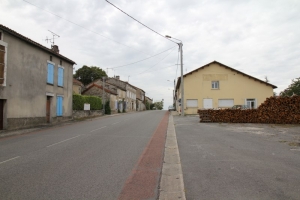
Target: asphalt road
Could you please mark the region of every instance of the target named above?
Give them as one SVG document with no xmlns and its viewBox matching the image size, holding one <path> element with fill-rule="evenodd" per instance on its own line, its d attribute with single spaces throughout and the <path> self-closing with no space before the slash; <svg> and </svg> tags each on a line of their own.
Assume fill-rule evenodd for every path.
<svg viewBox="0 0 300 200">
<path fill-rule="evenodd" d="M 132 113 L 110 117 L 104 117 L 72 124 L 64 126 L 41 130 L 36 132 L 15 137 L 4 138 L 0 140 L 0 199 L 117 199 L 121 191 L 124 184 L 163 117 L 166 111 L 148 111 L 146 112 Z"/>
<path fill-rule="evenodd" d="M 175 116 L 174 120 L 182 166 L 186 198 L 190 200 L 213 199 L 235 199 L 239 200 L 246 199 L 268 199 L 273 200 L 278 199 L 300 199 L 300 147 L 298 147 L 300 140 L 300 126 L 278 125 L 241 124 L 199 123 L 199 117 L 183 117 Z"/>
</svg>

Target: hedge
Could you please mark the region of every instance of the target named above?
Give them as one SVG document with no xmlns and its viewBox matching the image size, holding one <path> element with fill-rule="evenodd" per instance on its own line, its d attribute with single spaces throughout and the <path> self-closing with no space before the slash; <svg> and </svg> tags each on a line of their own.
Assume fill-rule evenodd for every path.
<svg viewBox="0 0 300 200">
<path fill-rule="evenodd" d="M 73 110 L 84 110 L 84 104 L 86 103 L 90 104 L 90 110 L 101 110 L 103 109 L 102 105 L 102 101 L 101 98 L 94 96 L 87 96 L 75 94 L 73 94 Z"/>
</svg>

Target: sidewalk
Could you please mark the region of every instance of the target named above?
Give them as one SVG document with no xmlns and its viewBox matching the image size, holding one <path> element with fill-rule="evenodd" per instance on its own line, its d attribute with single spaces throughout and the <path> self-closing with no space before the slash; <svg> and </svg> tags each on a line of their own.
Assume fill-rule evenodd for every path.
<svg viewBox="0 0 300 200">
<path fill-rule="evenodd" d="M 56 127 L 63 126 L 88 120 L 92 120 L 105 117 L 110 117 L 125 114 L 135 113 L 132 111 L 130 112 L 122 113 L 118 113 L 110 115 L 99 116 L 95 117 L 89 117 L 78 119 L 74 119 L 67 121 L 57 123 L 53 124 L 46 124 L 48 123 L 43 124 L 33 127 L 21 129 L 11 130 L 0 130 L 0 139 L 2 138 L 9 137 L 13 136 L 20 135 L 36 131 L 49 128 L 52 127 Z"/>
</svg>

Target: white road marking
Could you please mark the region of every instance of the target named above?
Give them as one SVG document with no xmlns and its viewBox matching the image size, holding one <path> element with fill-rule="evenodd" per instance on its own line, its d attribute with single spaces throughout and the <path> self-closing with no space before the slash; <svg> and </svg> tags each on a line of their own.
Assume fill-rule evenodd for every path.
<svg viewBox="0 0 300 200">
<path fill-rule="evenodd" d="M 91 131 L 89 132 L 93 132 L 101 129 L 106 127 L 107 126 L 102 126 L 104 127 L 101 127 L 97 129 Z"/>
<path fill-rule="evenodd" d="M 67 141 L 78 137 L 82 135 L 80 135 L 73 137 L 59 142 L 58 142 L 48 146 L 46 147 L 50 147 L 61 143 Z"/>
<path fill-rule="evenodd" d="M 0 164 L 2 164 L 15 159 L 19 158 L 21 156 L 17 156 L 17 157 L 12 158 L 5 161 L 0 162 Z"/>
<path fill-rule="evenodd" d="M 111 125 L 113 125 L 121 122 L 116 122 Z"/>
</svg>

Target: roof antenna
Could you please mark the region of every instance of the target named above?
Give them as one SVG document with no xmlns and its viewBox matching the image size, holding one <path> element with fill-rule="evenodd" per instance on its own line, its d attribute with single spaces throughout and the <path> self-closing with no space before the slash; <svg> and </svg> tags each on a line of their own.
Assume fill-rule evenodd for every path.
<svg viewBox="0 0 300 200">
<path fill-rule="evenodd" d="M 52 33 L 52 39 L 49 39 L 47 36 L 45 40 L 48 44 L 48 40 L 51 44 L 51 49 L 54 45 L 54 41 L 55 37 L 60 37 L 60 36 L 53 32 L 49 30 L 48 31 Z"/>
</svg>

